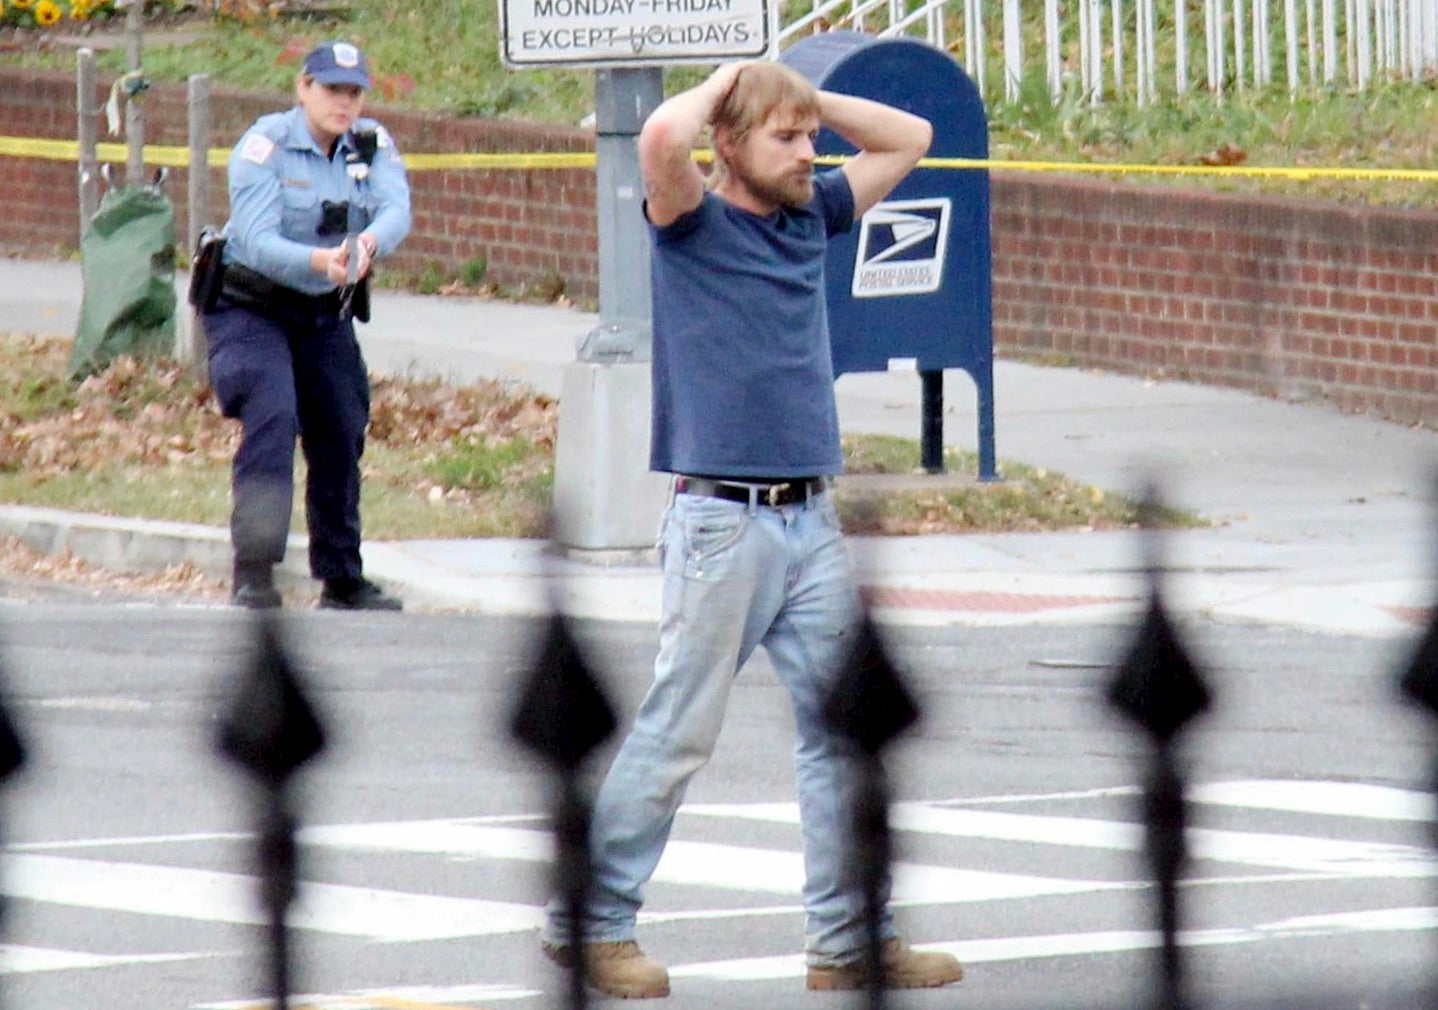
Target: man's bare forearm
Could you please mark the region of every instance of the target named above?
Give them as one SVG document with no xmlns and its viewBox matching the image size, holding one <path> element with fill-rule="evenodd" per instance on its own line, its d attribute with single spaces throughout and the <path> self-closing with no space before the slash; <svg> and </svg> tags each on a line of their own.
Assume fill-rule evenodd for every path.
<svg viewBox="0 0 1438 1010">
<path fill-rule="evenodd" d="M 928 150 L 932 139 L 932 127 L 926 119 L 872 100 L 830 92 L 820 92 L 820 113 L 823 124 L 859 149 L 859 155 L 843 167 L 853 195 L 855 215 L 862 215 L 886 196 L 909 172 Z"/>
<path fill-rule="evenodd" d="M 645 190 L 646 211 L 652 223 L 663 226 L 699 204 L 704 190 L 704 177 L 692 160 L 692 149 L 732 88 L 743 63 L 723 65 L 703 82 L 666 100 L 646 120 L 638 140 L 638 152 Z"/>
<path fill-rule="evenodd" d="M 821 91 L 819 95 L 821 119 L 823 124 L 862 151 L 877 153 L 912 153 L 916 161 L 928 150 L 932 132 L 930 124 L 922 118 L 876 101 L 845 94 Z"/>
<path fill-rule="evenodd" d="M 646 121 L 642 131 L 668 151 L 681 151 L 687 156 L 711 122 L 719 105 L 731 90 L 743 63 L 730 63 L 722 66 L 698 85 L 672 96 L 659 105 Z"/>
</svg>

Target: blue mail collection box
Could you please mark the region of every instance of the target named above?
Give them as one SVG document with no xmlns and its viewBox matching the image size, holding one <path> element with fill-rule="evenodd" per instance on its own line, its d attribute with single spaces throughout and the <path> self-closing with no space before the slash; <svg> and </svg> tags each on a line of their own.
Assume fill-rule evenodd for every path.
<svg viewBox="0 0 1438 1010">
<path fill-rule="evenodd" d="M 905 369 L 918 371 L 925 386 L 924 465 L 933 472 L 942 469 L 942 371 L 962 368 L 977 385 L 980 479 L 994 479 L 992 308 L 989 181 L 986 169 L 917 168 L 849 233 L 830 242 L 826 270 L 835 373 Z M 822 89 L 873 99 L 921 115 L 934 126 L 934 139 L 928 157 L 987 159 L 987 118 L 977 88 L 948 53 L 916 40 L 837 30 L 808 37 L 787 49 L 780 58 Z M 815 144 L 820 155 L 855 154 L 853 147 L 826 128 Z"/>
</svg>

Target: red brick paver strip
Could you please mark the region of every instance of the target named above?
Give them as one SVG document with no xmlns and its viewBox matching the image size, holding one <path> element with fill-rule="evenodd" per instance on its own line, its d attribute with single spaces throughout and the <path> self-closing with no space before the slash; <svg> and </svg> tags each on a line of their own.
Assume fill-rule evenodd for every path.
<svg viewBox="0 0 1438 1010">
<path fill-rule="evenodd" d="M 1031 613 L 1039 611 L 1105 604 L 1133 602 L 1133 597 L 1077 595 L 1029 594 L 971 590 L 943 590 L 893 586 L 866 586 L 861 589 L 864 600 L 869 606 L 905 609 L 1000 613 Z"/>
<path fill-rule="evenodd" d="M 1432 612 L 1431 608 L 1425 607 L 1401 606 L 1384 606 L 1379 609 L 1386 611 L 1404 623 L 1419 626 L 1426 624 L 1430 619 Z"/>
</svg>

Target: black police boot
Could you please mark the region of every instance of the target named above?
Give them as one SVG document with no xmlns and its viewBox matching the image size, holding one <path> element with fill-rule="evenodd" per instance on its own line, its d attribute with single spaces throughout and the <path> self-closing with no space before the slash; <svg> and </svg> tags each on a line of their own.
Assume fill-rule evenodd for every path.
<svg viewBox="0 0 1438 1010">
<path fill-rule="evenodd" d="M 237 562 L 234 567 L 234 578 L 231 601 L 234 605 L 254 610 L 278 609 L 282 604 L 282 596 L 274 586 L 272 565 L 264 562 Z"/>
<path fill-rule="evenodd" d="M 379 587 L 364 578 L 345 578 L 327 579 L 317 605 L 322 609 L 402 611 L 402 601 L 396 597 L 388 594 Z"/>
</svg>

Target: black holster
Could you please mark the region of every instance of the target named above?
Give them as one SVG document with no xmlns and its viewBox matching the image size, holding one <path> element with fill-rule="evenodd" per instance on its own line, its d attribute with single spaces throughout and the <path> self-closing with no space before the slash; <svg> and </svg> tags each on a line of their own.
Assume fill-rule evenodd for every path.
<svg viewBox="0 0 1438 1010">
<path fill-rule="evenodd" d="M 212 312 L 223 289 L 224 272 L 223 253 L 227 240 L 218 232 L 206 226 L 200 233 L 192 259 L 190 283 L 188 293 L 189 304 L 199 312 Z"/>
<path fill-rule="evenodd" d="M 371 312 L 370 289 L 370 277 L 366 276 L 357 283 L 350 304 L 351 316 L 357 321 L 366 323 L 370 322 Z"/>
</svg>

